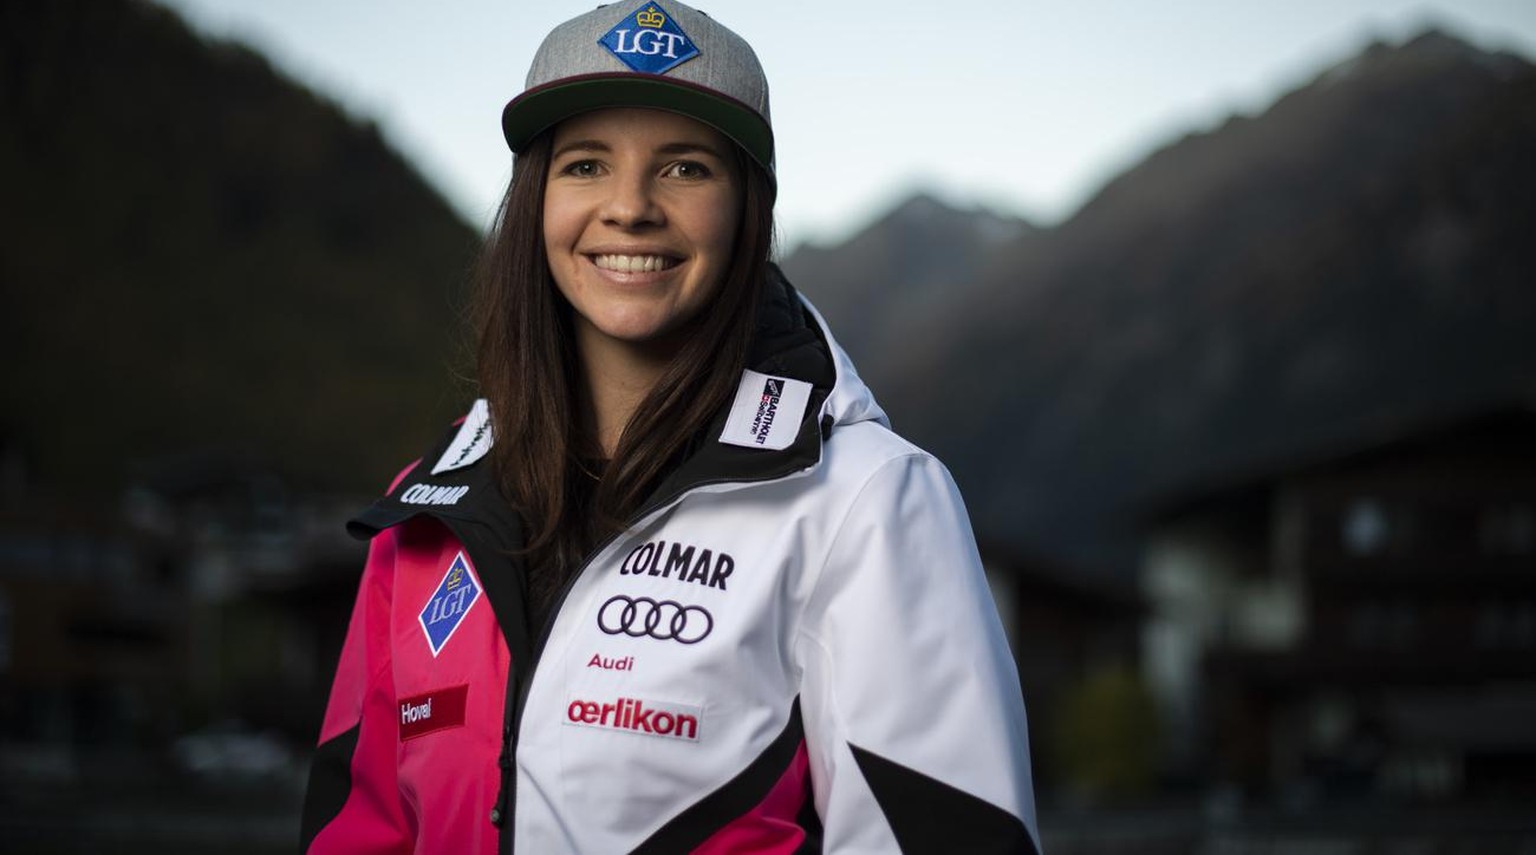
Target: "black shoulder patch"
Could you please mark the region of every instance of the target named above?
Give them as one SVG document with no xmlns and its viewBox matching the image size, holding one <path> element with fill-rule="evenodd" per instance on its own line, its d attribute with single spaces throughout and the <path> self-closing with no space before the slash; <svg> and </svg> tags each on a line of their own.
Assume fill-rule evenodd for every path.
<svg viewBox="0 0 1536 855">
<path fill-rule="evenodd" d="M 861 770 L 904 853 L 1007 853 L 1011 855 L 1038 855 L 1038 850 L 1023 821 L 991 803 L 874 753 L 850 744 L 850 748 Z"/>
</svg>

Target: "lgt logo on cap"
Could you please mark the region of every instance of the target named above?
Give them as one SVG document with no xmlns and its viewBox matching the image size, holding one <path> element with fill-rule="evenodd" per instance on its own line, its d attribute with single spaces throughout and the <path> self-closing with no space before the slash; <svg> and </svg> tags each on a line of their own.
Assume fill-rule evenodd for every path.
<svg viewBox="0 0 1536 855">
<path fill-rule="evenodd" d="M 699 55 L 700 51 L 659 3 L 647 2 L 608 31 L 598 42 L 634 71 L 651 74 L 662 74 Z"/>
<path fill-rule="evenodd" d="M 434 657 L 438 655 L 481 595 L 481 589 L 464 555 L 461 550 L 451 563 L 440 583 L 419 615 L 419 622 L 423 629 Z"/>
</svg>

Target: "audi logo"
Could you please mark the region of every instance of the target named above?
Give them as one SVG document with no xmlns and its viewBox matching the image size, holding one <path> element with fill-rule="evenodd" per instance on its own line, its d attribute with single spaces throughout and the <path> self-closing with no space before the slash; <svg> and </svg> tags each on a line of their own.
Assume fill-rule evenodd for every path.
<svg viewBox="0 0 1536 855">
<path fill-rule="evenodd" d="M 650 598 L 616 595 L 605 602 L 598 612 L 597 623 L 602 632 L 611 635 L 624 634 L 634 638 L 647 637 L 658 640 L 674 640 L 684 644 L 694 644 L 708 636 L 713 627 L 713 617 L 703 607 L 683 604 L 668 600 L 658 601 Z"/>
</svg>

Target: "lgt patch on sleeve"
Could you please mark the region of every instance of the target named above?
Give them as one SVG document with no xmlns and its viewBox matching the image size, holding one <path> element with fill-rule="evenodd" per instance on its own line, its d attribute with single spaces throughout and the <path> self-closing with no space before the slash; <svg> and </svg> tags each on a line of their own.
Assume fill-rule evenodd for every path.
<svg viewBox="0 0 1536 855">
<path fill-rule="evenodd" d="M 444 647 L 481 596 L 481 587 L 461 550 L 450 564 L 442 579 L 418 617 L 433 656 L 437 656 Z"/>
</svg>

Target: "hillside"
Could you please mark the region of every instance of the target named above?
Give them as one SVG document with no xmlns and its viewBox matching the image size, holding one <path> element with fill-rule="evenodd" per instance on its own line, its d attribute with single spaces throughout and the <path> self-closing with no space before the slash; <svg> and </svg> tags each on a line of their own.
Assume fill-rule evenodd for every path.
<svg viewBox="0 0 1536 855">
<path fill-rule="evenodd" d="M 274 72 L 264 59 L 242 47 L 200 39 L 171 13 L 141 0 L 64 0 L 0 5 L 0 226 L 6 235 L 0 270 L 7 308 L 0 322 L 0 351 L 10 371 L 0 403 L 0 439 L 27 460 L 33 481 L 67 493 L 111 490 L 125 471 L 170 452 L 251 455 L 306 485 L 369 490 L 382 483 L 433 434 L 464 394 L 445 360 L 458 350 L 457 302 L 479 238 L 369 125 Z"/>
<path fill-rule="evenodd" d="M 1061 227 L 1004 244 L 980 262 L 978 277 L 926 312 L 922 325 L 862 334 L 907 343 L 871 354 L 860 366 L 901 428 L 952 464 L 982 531 L 1101 567 L 1124 570 L 1130 557 L 1126 526 L 1146 498 L 1191 479 L 1281 460 L 1354 433 L 1527 393 L 1535 376 L 1536 250 L 1527 237 L 1536 217 L 1536 69 L 1520 58 L 1482 52 L 1444 33 L 1430 32 L 1400 46 L 1377 45 L 1285 96 L 1264 112 L 1170 144 L 1112 182 Z M 855 326 L 858 313 L 843 313 L 834 323 Z"/>
<path fill-rule="evenodd" d="M 836 318 L 839 341 L 857 361 L 874 360 L 900 342 L 899 331 L 920 320 L 937 307 L 958 301 L 964 292 L 978 284 L 985 260 L 999 249 L 1034 236 L 1039 231 L 1028 222 L 982 210 L 958 210 L 923 192 L 906 199 L 865 229 L 840 244 L 829 246 L 805 245 L 783 260 L 783 267 L 790 280 L 800 285 L 826 317 Z"/>
</svg>

